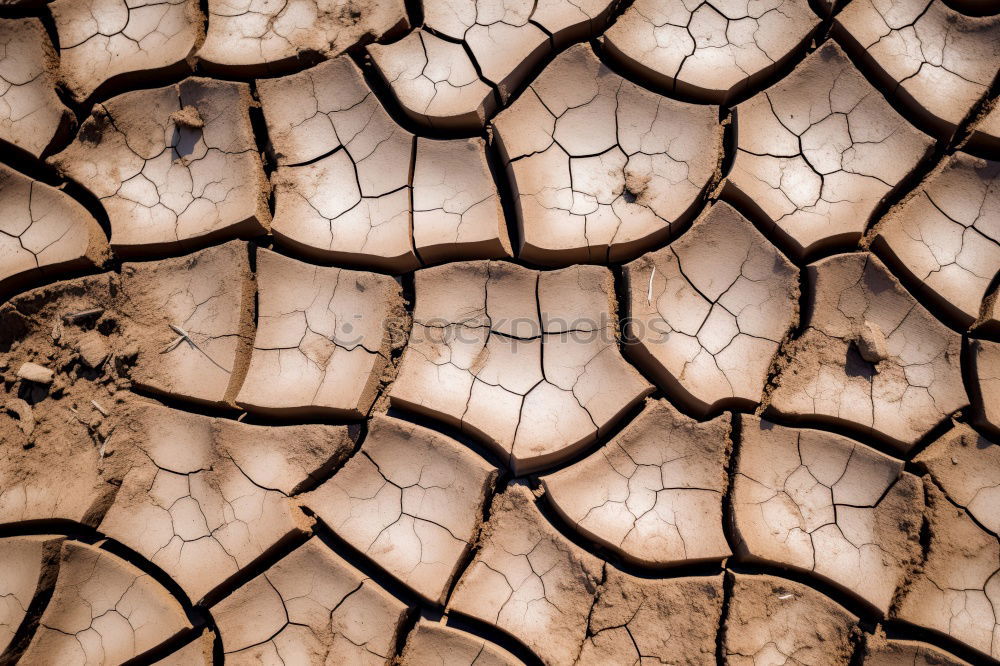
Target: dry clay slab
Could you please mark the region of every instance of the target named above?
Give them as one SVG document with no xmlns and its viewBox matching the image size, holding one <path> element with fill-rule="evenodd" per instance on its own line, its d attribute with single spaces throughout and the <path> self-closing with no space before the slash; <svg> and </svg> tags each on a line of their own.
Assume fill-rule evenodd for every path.
<svg viewBox="0 0 1000 666">
<path fill-rule="evenodd" d="M 624 361 L 618 351 L 613 314 L 614 292 L 610 270 L 595 266 L 580 266 L 549 272 L 540 272 L 501 262 L 461 262 L 419 271 L 416 275 L 416 301 L 411 334 L 390 392 L 391 405 L 436 418 L 476 436 L 519 474 L 565 459 L 612 426 L 624 413 L 652 390 L 638 372 Z"/>
<path fill-rule="evenodd" d="M 250 93 L 248 85 L 193 77 L 173 86 L 125 93 L 98 105 L 81 128 L 75 141 L 65 150 L 49 159 L 63 174 L 92 191 L 108 212 L 115 251 L 131 254 L 172 250 L 217 239 L 253 236 L 265 232 L 271 219 L 267 206 L 267 186 L 249 118 Z"/>
<path fill-rule="evenodd" d="M 403 318 L 401 290 L 398 281 L 384 275 L 311 265 L 262 249 L 257 255 L 258 319 L 248 370 L 236 401 L 243 408 L 270 414 L 303 415 L 325 414 L 341 418 L 361 419 L 372 406 L 393 346 L 402 342 L 397 338 Z"/>
<path fill-rule="evenodd" d="M 585 262 L 603 263 L 628 259 L 675 234 L 677 226 L 688 218 L 715 173 L 721 151 L 721 128 L 716 107 L 682 103 L 657 95 L 618 76 L 601 63 L 588 47 L 578 44 L 557 57 L 514 103 L 492 122 L 515 199 L 515 214 L 522 242 L 517 255 L 528 262 L 556 266 Z"/>
<path fill-rule="evenodd" d="M 636 0 L 603 36 L 603 44 L 608 55 L 624 69 L 673 93 L 720 104 L 754 87 L 795 55 L 808 39 L 820 20 L 805 0 L 781 0 L 764 4 L 695 2 L 691 0 Z"/>
<path fill-rule="evenodd" d="M 912 171 L 932 147 L 932 140 L 905 121 L 861 74 L 836 44 L 829 41 L 798 64 L 791 74 L 764 91 L 737 106 L 738 136 L 736 157 L 726 185 L 726 194 L 766 222 L 771 234 L 794 255 L 801 257 L 829 247 L 853 244 L 860 238 L 876 206 Z"/>
<path fill-rule="evenodd" d="M 259 80 L 258 90 L 277 166 L 273 179 L 276 209 L 273 231 L 278 240 L 303 255 L 326 261 L 403 273 L 417 268 L 422 262 L 437 263 L 447 260 L 506 257 L 511 253 L 497 188 L 486 161 L 485 144 L 481 139 L 439 141 L 415 137 L 395 123 L 365 83 L 360 72 L 348 57 L 341 57 L 292 76 Z"/>
<path fill-rule="evenodd" d="M 42 23 L 34 18 L 0 20 L 0 110 L 0 139 L 38 157 L 47 151 L 70 127 L 73 122 L 72 114 L 60 100 L 56 92 L 58 77 L 58 57 Z"/>
<path fill-rule="evenodd" d="M 373 44 L 367 48 L 373 64 L 406 114 L 417 123 L 433 129 L 476 131 L 535 71 L 545 56 L 573 41 L 593 36 L 606 25 L 614 5 L 607 0 L 549 0 L 533 3 L 516 0 L 430 0 L 423 5 L 424 26 L 392 44 Z"/>
<path fill-rule="evenodd" d="M 72 197 L 44 183 L 34 180 L 0 164 L 0 293 L 6 293 L 35 279 L 81 269 L 92 268 L 102 263 L 108 256 L 107 238 L 91 213 Z"/>
<path fill-rule="evenodd" d="M 441 604 L 464 556 L 474 544 L 484 503 L 497 473 L 492 466 L 458 443 L 431 430 L 385 416 L 376 416 L 370 421 L 363 447 L 327 482 L 298 499 L 342 538 L 430 601 Z"/>
<path fill-rule="evenodd" d="M 735 209 L 720 201 L 697 219 L 691 229 L 664 249 L 646 254 L 623 267 L 629 295 L 629 314 L 625 328 L 626 354 L 659 383 L 670 395 L 703 416 L 726 405 L 753 405 L 762 399 L 769 372 L 780 345 L 798 319 L 798 270 Z"/>
<path fill-rule="evenodd" d="M 203 20 L 197 0 L 56 0 L 49 5 L 58 37 L 60 54 L 60 78 L 76 101 L 86 100 L 96 92 L 130 81 L 139 81 L 144 77 L 164 75 L 187 69 L 186 59 L 191 56 L 202 36 Z"/>
<path fill-rule="evenodd" d="M 409 27 L 404 2 L 400 0 L 372 0 L 361 6 L 350 0 L 290 0 L 283 2 L 252 0 L 207 0 L 208 28 L 204 42 L 198 50 L 197 56 L 209 70 L 238 75 L 256 76 L 294 68 L 300 59 L 336 56 L 366 38 L 380 38 L 388 33 L 404 30 Z"/>
</svg>

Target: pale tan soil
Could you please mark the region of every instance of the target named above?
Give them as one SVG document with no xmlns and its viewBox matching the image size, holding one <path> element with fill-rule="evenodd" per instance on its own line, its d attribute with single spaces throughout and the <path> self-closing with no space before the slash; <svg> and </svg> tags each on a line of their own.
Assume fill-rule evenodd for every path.
<svg viewBox="0 0 1000 666">
<path fill-rule="evenodd" d="M 1000 663 L 1000 20 L 996 0 L 116 0 L 0 0 L 0 665 L 586 666 L 962 666 Z"/>
</svg>

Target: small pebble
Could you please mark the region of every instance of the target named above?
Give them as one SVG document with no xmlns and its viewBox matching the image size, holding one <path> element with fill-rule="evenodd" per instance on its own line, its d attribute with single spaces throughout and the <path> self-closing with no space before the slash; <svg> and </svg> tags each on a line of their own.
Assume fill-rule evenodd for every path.
<svg viewBox="0 0 1000 666">
<path fill-rule="evenodd" d="M 43 366 L 31 362 L 22 364 L 17 373 L 18 377 L 25 380 L 40 384 L 48 385 L 52 383 L 54 376 L 53 371 Z"/>
</svg>

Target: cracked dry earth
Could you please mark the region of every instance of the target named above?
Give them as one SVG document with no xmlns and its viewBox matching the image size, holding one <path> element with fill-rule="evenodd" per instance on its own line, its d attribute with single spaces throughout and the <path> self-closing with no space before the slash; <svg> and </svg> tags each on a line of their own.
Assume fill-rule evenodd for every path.
<svg viewBox="0 0 1000 666">
<path fill-rule="evenodd" d="M 971 0 L 0 0 L 0 665 L 543 665 L 924 666 L 1000 664 L 1000 1 Z"/>
</svg>

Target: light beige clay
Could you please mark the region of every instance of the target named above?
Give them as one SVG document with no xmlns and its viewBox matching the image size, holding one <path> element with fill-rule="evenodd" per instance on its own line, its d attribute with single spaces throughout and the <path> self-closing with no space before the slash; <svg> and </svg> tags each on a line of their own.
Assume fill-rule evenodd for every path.
<svg viewBox="0 0 1000 666">
<path fill-rule="evenodd" d="M 739 460 L 732 498 L 735 527 L 744 558 L 811 571 L 886 613 L 895 594 L 921 556 L 919 540 L 923 499 L 921 481 L 904 470 L 901 462 L 838 435 L 815 430 L 786 428 L 751 416 L 743 416 Z"/>
<path fill-rule="evenodd" d="M 311 524 L 287 496 L 312 479 L 312 475 L 344 458 L 353 445 L 345 429 L 328 426 L 291 426 L 282 428 L 253 426 L 151 406 L 129 413 L 117 426 L 116 437 L 135 449 L 117 497 L 100 525 L 101 531 L 132 548 L 171 575 L 193 601 L 199 600 L 279 543 L 304 534 Z M 129 454 L 119 446 L 118 456 Z"/>
<path fill-rule="evenodd" d="M 497 191 L 486 161 L 484 141 L 477 139 L 446 141 L 418 139 L 395 124 L 347 57 L 341 57 L 292 76 L 258 81 L 258 88 L 278 169 L 274 177 L 277 207 L 273 229 L 277 238 L 297 252 L 323 260 L 401 273 L 415 269 L 420 262 L 437 263 L 450 259 L 488 258 L 510 256 L 509 241 Z"/>
<path fill-rule="evenodd" d="M 769 76 L 801 48 L 820 21 L 805 0 L 781 0 L 761 5 L 753 3 L 701 3 L 690 0 L 636 0 L 604 35 L 604 45 L 609 56 L 626 69 L 666 90 L 715 103 L 723 103 L 753 87 Z"/>
<path fill-rule="evenodd" d="M 447 130 L 471 130 L 481 127 L 488 116 L 493 116 L 497 103 L 493 89 L 478 77 L 475 66 L 461 45 L 443 39 L 423 30 L 415 30 L 401 40 L 390 45 L 372 44 L 368 48 L 374 67 L 389 87 L 404 112 L 414 121 L 428 127 Z"/>
<path fill-rule="evenodd" d="M 390 329 L 401 315 L 402 306 L 399 283 L 384 275 L 310 265 L 262 249 L 257 256 L 258 308 L 257 330 L 248 371 L 236 402 L 247 409 L 268 413 L 311 414 L 320 413 L 355 419 L 363 417 L 374 402 L 382 372 L 386 368 L 392 343 Z"/>
<path fill-rule="evenodd" d="M 588 614 L 601 574 L 602 565 L 599 560 L 565 540 L 542 516 L 534 505 L 532 493 L 526 486 L 514 483 L 493 499 L 490 519 L 480 539 L 480 548 L 459 582 L 448 605 L 452 609 L 490 623 L 518 637 L 546 664 L 573 663 L 586 637 Z"/>
<path fill-rule="evenodd" d="M 505 650 L 478 637 L 449 627 L 445 625 L 421 619 L 409 635 L 399 662 L 404 666 L 427 666 L 431 665 L 452 666 L 519 666 L 522 662 Z"/>
<path fill-rule="evenodd" d="M 31 280 L 61 272 L 91 268 L 107 259 L 107 240 L 93 216 L 78 202 L 64 193 L 48 185 L 31 179 L 5 166 L 0 165 L 0 290 L 7 292 Z"/>
<path fill-rule="evenodd" d="M 778 413 L 798 419 L 813 419 L 847 425 L 883 439 L 904 453 L 941 421 L 968 402 L 961 376 L 960 361 L 961 339 L 917 303 L 873 254 L 856 253 L 835 255 L 808 266 L 810 284 L 815 285 L 815 303 L 800 335 L 787 345 L 770 404 Z M 862 358 L 858 341 L 867 329 L 876 327 L 885 338 L 887 357 L 875 364 Z"/>
<path fill-rule="evenodd" d="M 265 663 L 304 664 L 357 664 L 372 665 L 388 663 L 393 653 L 397 635 L 406 607 L 331 551 L 314 537 L 214 606 L 212 610 L 223 644 L 227 663 L 248 665 Z"/>
<path fill-rule="evenodd" d="M 132 376 L 136 385 L 152 392 L 212 405 L 231 405 L 241 382 L 250 345 L 253 311 L 253 289 L 245 244 L 232 242 L 183 257 L 156 262 L 124 264 L 122 270 L 123 311 L 127 319 L 126 334 L 137 342 L 138 354 Z"/>
<path fill-rule="evenodd" d="M 798 270 L 741 215 L 726 203 L 717 203 L 695 222 L 692 228 L 667 248 L 647 254 L 625 266 L 624 274 L 630 296 L 628 325 L 625 332 L 627 354 L 673 396 L 702 415 L 727 405 L 753 405 L 761 400 L 770 367 L 781 343 L 797 320 L 798 300 Z"/>
<path fill-rule="evenodd" d="M 36 18 L 0 20 L 0 139 L 40 158 L 62 135 L 68 132 L 73 121 L 73 116 L 56 94 L 58 75 L 58 57 L 42 23 Z"/>
<path fill-rule="evenodd" d="M 738 120 L 738 151 L 726 186 L 728 195 L 759 211 L 771 227 L 771 231 L 799 257 L 829 247 L 853 243 L 860 237 L 878 203 L 910 173 L 929 150 L 933 141 L 899 116 L 877 90 L 869 84 L 835 43 L 828 42 L 801 62 L 789 76 L 735 108 Z"/>
<path fill-rule="evenodd" d="M 607 69 L 587 46 L 576 45 L 557 57 L 513 104 L 494 120 L 495 136 L 504 155 L 516 205 L 517 222 L 521 237 L 520 258 L 544 265 L 565 265 L 573 263 L 623 261 L 668 238 L 677 230 L 673 227 L 691 213 L 716 169 L 721 149 L 721 129 L 715 107 L 690 105 L 661 97 L 625 80 Z"/>
<path fill-rule="evenodd" d="M 657 566 L 725 559 L 731 554 L 722 530 L 722 495 L 726 485 L 725 471 L 729 446 L 729 417 L 719 417 L 706 423 L 699 423 L 680 414 L 667 401 L 649 401 L 643 412 L 602 449 L 583 460 L 542 479 L 547 497 L 559 513 L 586 536 L 642 565 Z"/>
<path fill-rule="evenodd" d="M 107 551 L 91 545 L 68 541 L 63 544 L 60 566 L 53 595 L 41 617 L 39 627 L 22 659 L 23 663 L 122 663 L 159 645 L 190 626 L 181 605 L 153 578 Z"/>
<path fill-rule="evenodd" d="M 987 91 L 997 71 L 997 62 L 1000 57 L 1000 16 L 975 17 L 963 15 L 940 0 L 893 0 L 883 1 L 863 0 L 844 8 L 836 17 L 836 32 L 874 71 L 883 80 L 887 91 L 908 106 L 924 122 L 943 137 L 948 137 Z"/>
<path fill-rule="evenodd" d="M 1000 343 L 983 340 L 975 340 L 972 344 L 975 371 L 983 407 L 983 413 L 980 418 L 988 428 L 992 428 L 995 432 L 1000 431 Z"/>
<path fill-rule="evenodd" d="M 279 167 L 273 176 L 276 209 L 273 229 L 277 238 L 305 256 L 402 273 L 418 267 L 411 239 L 410 198 L 409 192 L 415 137 L 396 125 L 366 85 L 358 70 L 346 55 L 292 76 L 259 81 L 258 89 L 273 148 Z"/>
<path fill-rule="evenodd" d="M 197 0 L 55 0 L 50 5 L 59 39 L 61 79 L 75 98 L 80 101 L 87 99 L 107 83 L 120 76 L 135 78 L 160 74 L 165 71 L 182 70 L 186 67 L 185 61 L 193 52 L 202 35 L 202 18 Z"/>
<path fill-rule="evenodd" d="M 464 262 L 423 270 L 416 274 L 416 304 L 413 327 L 390 397 L 393 405 L 443 420 L 480 438 L 520 475 L 566 458 L 595 439 L 652 389 L 620 356 L 616 342 L 612 306 L 614 297 L 611 272 L 602 267 L 579 266 L 553 272 L 539 272 L 500 262 Z"/>
<path fill-rule="evenodd" d="M 602 29 L 611 15 L 613 4 L 607 0 L 544 0 L 532 4 L 517 0 L 432 0 L 424 4 L 424 26 L 396 43 L 386 45 L 372 44 L 368 49 L 376 69 L 390 89 L 405 113 L 417 123 L 433 129 L 475 131 L 532 76 L 545 56 L 575 40 L 583 40 Z"/>
<path fill-rule="evenodd" d="M 898 272 L 909 275 L 932 302 L 967 327 L 979 318 L 982 302 L 993 278 L 1000 269 L 1000 163 L 977 158 L 960 152 L 948 158 L 941 171 L 932 176 L 903 206 L 878 226 L 873 247 L 887 252 Z"/>
<path fill-rule="evenodd" d="M 60 547 L 57 538 L 42 535 L 0 538 L 0 588 L 0 654 L 4 654 L 26 616 L 32 600 L 41 587 L 50 585 L 52 581 L 43 580 L 42 576 L 45 572 L 44 561 L 48 549 Z"/>
<path fill-rule="evenodd" d="M 478 533 L 483 504 L 496 476 L 494 468 L 458 443 L 430 430 L 385 416 L 375 416 L 369 423 L 367 436 L 360 451 L 331 479 L 298 499 L 340 537 L 432 602 L 442 602 L 461 561 L 473 544 Z"/>
<path fill-rule="evenodd" d="M 1000 567 L 1000 544 L 998 540 L 1000 495 L 997 491 L 996 476 L 1000 467 L 1000 448 L 962 425 L 931 445 L 916 458 L 917 463 L 927 469 L 928 527 L 928 542 L 925 560 L 896 606 L 895 616 L 921 626 L 947 634 L 966 645 L 995 659 L 1000 657 L 1000 649 L 995 638 L 1000 630 L 997 615 L 1000 605 L 997 572 Z"/>
<path fill-rule="evenodd" d="M 250 94 L 248 85 L 191 77 L 174 86 L 126 93 L 96 106 L 69 148 L 49 159 L 61 172 L 90 190 L 107 209 L 112 229 L 112 244 L 119 253 L 154 252 L 204 243 L 217 238 L 247 237 L 266 232 L 271 219 L 267 207 L 267 187 L 249 119 Z"/>
<path fill-rule="evenodd" d="M 422 261 L 428 264 L 441 263 L 448 261 L 508 257 L 512 254 L 506 225 L 496 185 L 486 160 L 486 146 L 482 139 L 440 141 L 418 138 L 413 178 L 413 242 Z"/>
<path fill-rule="evenodd" d="M 262 2 L 258 0 L 207 0 L 208 32 L 197 54 L 209 69 L 229 73 L 255 76 L 294 68 L 301 58 L 336 56 L 366 39 L 382 37 L 409 28 L 403 0 L 373 0 L 363 3 L 352 0 L 290 0 L 286 2 Z"/>
</svg>

